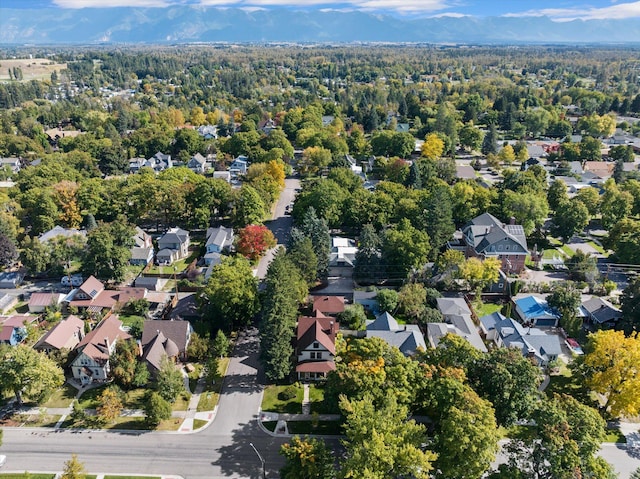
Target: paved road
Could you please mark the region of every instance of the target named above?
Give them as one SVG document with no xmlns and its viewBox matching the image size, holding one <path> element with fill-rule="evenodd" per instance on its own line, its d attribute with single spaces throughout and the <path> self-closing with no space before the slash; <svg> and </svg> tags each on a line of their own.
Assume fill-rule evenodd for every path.
<svg viewBox="0 0 640 479">
<path fill-rule="evenodd" d="M 267 477 L 273 478 L 278 477 L 277 471 L 283 462 L 278 453 L 279 447 L 285 440 L 266 435 L 258 426 L 256 420 L 262 397 L 262 387 L 258 379 L 258 345 L 257 330 L 253 329 L 245 336 L 240 338 L 232 357 L 220 400 L 218 413 L 212 424 L 201 433 L 185 435 L 181 434 L 97 432 L 47 431 L 40 429 L 5 429 L 2 453 L 8 456 L 4 469 L 17 471 L 32 470 L 49 471 L 62 470 L 64 462 L 68 460 L 72 453 L 76 453 L 90 472 L 164 474 L 180 475 L 187 479 L 236 478 L 258 479 L 262 477 L 259 459 L 249 445 L 252 441 L 266 461 Z"/>
<path fill-rule="evenodd" d="M 292 217 L 284 214 L 286 207 L 294 201 L 296 193 L 296 189 L 300 188 L 300 180 L 296 178 L 287 178 L 285 181 L 285 188 L 282 192 L 279 198 L 274 211 L 273 219 L 264 224 L 272 231 L 277 241 L 276 248 L 269 250 L 260 260 L 256 271 L 256 275 L 259 279 L 263 279 L 266 275 L 268 266 L 272 259 L 275 252 L 282 245 L 286 245 L 288 241 L 293 221 Z"/>
</svg>

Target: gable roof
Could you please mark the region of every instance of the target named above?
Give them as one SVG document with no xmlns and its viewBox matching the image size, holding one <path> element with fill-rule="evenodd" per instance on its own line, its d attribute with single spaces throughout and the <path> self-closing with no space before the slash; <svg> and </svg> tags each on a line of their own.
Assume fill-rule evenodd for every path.
<svg viewBox="0 0 640 479">
<path fill-rule="evenodd" d="M 191 163 L 196 163 L 200 165 L 204 165 L 206 161 L 206 158 L 202 155 L 199 153 L 194 154 L 189 161 Z"/>
<path fill-rule="evenodd" d="M 147 246 L 152 238 L 143 230 L 136 225 L 134 234 L 133 239 L 135 243 L 135 247 L 143 248 Z"/>
<path fill-rule="evenodd" d="M 183 244 L 187 242 L 189 238 L 189 232 L 180 228 L 177 227 L 169 229 L 158 241 L 159 248 L 163 248 L 159 245 L 166 243 L 174 244 L 176 243 Z"/>
<path fill-rule="evenodd" d="M 441 313 L 445 316 L 450 316 L 457 315 L 455 316 L 467 315 L 471 316 L 471 311 L 468 306 L 464 298 L 443 298 L 436 298 L 437 306 Z"/>
<path fill-rule="evenodd" d="M 233 229 L 221 226 L 216 228 L 207 228 L 207 237 L 206 246 L 212 245 L 216 245 L 222 250 L 226 245 L 232 241 L 233 235 Z"/>
<path fill-rule="evenodd" d="M 146 320 L 143 324 L 143 330 L 141 342 L 143 348 L 154 339 L 159 334 L 163 334 L 163 336 L 172 342 L 177 348 L 177 353 L 169 356 L 175 356 L 179 353 L 185 353 L 188 345 L 188 340 L 189 334 L 192 329 L 191 325 L 188 321 L 174 320 Z"/>
<path fill-rule="evenodd" d="M 316 296 L 313 300 L 313 311 L 319 311 L 323 313 L 335 314 L 343 312 L 345 309 L 345 298 L 342 296 Z"/>
<path fill-rule="evenodd" d="M 57 293 L 32 293 L 28 303 L 29 307 L 38 306 L 42 306 L 47 307 L 59 304 L 64 295 Z"/>
<path fill-rule="evenodd" d="M 386 311 L 376 317 L 375 320 L 366 325 L 366 331 L 395 331 L 400 330 L 400 326 L 395 319 L 391 314 Z"/>
<path fill-rule="evenodd" d="M 67 229 L 62 227 L 58 225 L 48 231 L 41 234 L 38 238 L 39 242 L 44 243 L 49 241 L 56 237 L 60 236 L 68 238 L 78 235 L 82 236 L 86 236 L 86 230 L 71 229 Z"/>
<path fill-rule="evenodd" d="M 335 354 L 335 339 L 338 326 L 333 318 L 300 317 L 298 321 L 297 332 L 297 344 L 299 349 L 305 349 L 316 341 L 332 354 Z"/>
<path fill-rule="evenodd" d="M 621 310 L 612 305 L 611 303 L 600 297 L 594 296 L 588 300 L 583 302 L 581 306 L 595 322 L 602 324 L 608 321 L 615 321 L 621 318 L 622 316 Z"/>
<path fill-rule="evenodd" d="M 108 359 L 110 355 L 109 347 L 114 344 L 117 340 L 124 340 L 132 338 L 129 334 L 122 330 L 122 323 L 116 315 L 112 315 L 101 321 L 91 332 L 90 331 L 75 348 L 93 359 L 99 361 L 103 361 Z"/>
<path fill-rule="evenodd" d="M 84 330 L 84 322 L 76 316 L 72 315 L 67 318 L 56 325 L 41 338 L 38 341 L 34 346 L 34 349 L 40 349 L 47 345 L 59 350 L 64 348 L 73 349 L 82 338 Z"/>
<path fill-rule="evenodd" d="M 96 277 L 92 275 L 80 286 L 79 290 L 91 298 L 95 298 L 100 292 L 104 290 L 104 286 Z"/>
<path fill-rule="evenodd" d="M 508 239 L 515 243 L 520 249 L 521 253 L 528 253 L 525 233 L 522 225 L 506 225 L 501 222 L 495 217 L 489 213 L 484 213 L 473 219 L 463 228 L 463 232 L 466 239 L 472 242 L 471 246 L 479 253 L 488 251 L 496 243 Z"/>
<path fill-rule="evenodd" d="M 426 349 L 426 344 L 423 336 L 417 325 L 403 325 L 405 329 L 388 331 L 376 330 L 367 330 L 367 337 L 377 337 L 383 340 L 391 346 L 396 347 L 405 355 L 410 356 L 416 353 L 418 348 Z"/>
</svg>

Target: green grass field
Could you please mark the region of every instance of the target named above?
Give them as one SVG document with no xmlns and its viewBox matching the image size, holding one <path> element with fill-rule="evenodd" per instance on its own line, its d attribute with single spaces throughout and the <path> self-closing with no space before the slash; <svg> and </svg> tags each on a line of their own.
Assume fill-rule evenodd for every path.
<svg viewBox="0 0 640 479">
<path fill-rule="evenodd" d="M 49 408 L 64 408 L 69 407 L 71 403 L 74 399 L 77 393 L 77 389 L 70 385 L 65 383 L 62 387 L 56 390 L 49 399 L 43 406 Z"/>
<path fill-rule="evenodd" d="M 219 370 L 215 380 L 215 384 L 206 384 L 204 389 L 200 397 L 197 409 L 198 412 L 207 411 L 212 411 L 218 403 L 222 382 L 229 363 L 229 358 L 226 357 L 219 360 Z"/>
<path fill-rule="evenodd" d="M 302 410 L 303 388 L 298 386 L 297 390 L 297 394 L 295 398 L 288 400 L 282 400 L 277 396 L 289 386 L 285 385 L 281 386 L 277 385 L 270 385 L 265 388 L 261 409 L 263 411 L 294 414 L 300 414 Z"/>
</svg>

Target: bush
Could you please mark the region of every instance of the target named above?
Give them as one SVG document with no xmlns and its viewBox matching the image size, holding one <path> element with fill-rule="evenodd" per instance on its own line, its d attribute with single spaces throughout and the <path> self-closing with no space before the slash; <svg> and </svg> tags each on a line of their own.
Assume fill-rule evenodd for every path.
<svg viewBox="0 0 640 479">
<path fill-rule="evenodd" d="M 278 395 L 278 399 L 282 401 L 288 401 L 293 399 L 297 397 L 297 392 L 298 392 L 296 387 L 292 385 L 290 385 L 283 389 Z"/>
<path fill-rule="evenodd" d="M 151 392 L 148 396 L 145 405 L 146 420 L 148 424 L 154 427 L 158 425 L 163 420 L 169 419 L 171 417 L 172 411 L 171 405 L 161 395 L 156 392 Z"/>
</svg>

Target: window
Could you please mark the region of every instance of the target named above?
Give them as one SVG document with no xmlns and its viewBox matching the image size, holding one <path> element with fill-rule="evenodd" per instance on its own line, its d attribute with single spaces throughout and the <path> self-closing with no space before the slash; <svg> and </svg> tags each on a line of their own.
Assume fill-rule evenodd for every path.
<svg viewBox="0 0 640 479">
<path fill-rule="evenodd" d="M 320 348 L 319 347 L 319 343 L 318 342 L 314 342 L 313 344 L 313 348 L 316 349 Z"/>
<path fill-rule="evenodd" d="M 504 286 L 504 282 L 503 284 L 502 282 L 498 284 L 499 289 L 500 288 L 503 288 Z"/>
<path fill-rule="evenodd" d="M 507 246 L 509 245 L 505 246 L 505 250 L 509 251 L 507 250 L 509 250 L 509 246 Z"/>
<path fill-rule="evenodd" d="M 322 352 L 317 352 L 316 355 L 316 359 L 322 359 Z"/>
</svg>

